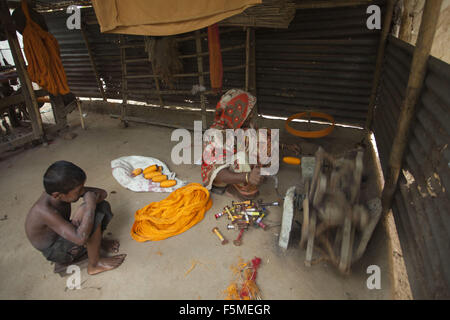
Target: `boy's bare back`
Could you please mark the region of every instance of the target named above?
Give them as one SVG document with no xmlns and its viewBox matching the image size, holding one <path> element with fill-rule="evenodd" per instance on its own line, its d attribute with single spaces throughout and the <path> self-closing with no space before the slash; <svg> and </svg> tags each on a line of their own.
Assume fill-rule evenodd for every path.
<svg viewBox="0 0 450 320">
<path fill-rule="evenodd" d="M 58 234 L 48 226 L 48 220 L 55 221 L 57 222 L 59 217 L 70 223 L 71 205 L 70 203 L 61 204 L 59 207 L 52 205 L 48 195 L 44 192 L 32 207 L 29 212 L 26 219 L 25 226 L 26 235 L 33 246 L 39 250 L 43 250 L 49 246 L 58 238 Z"/>
</svg>

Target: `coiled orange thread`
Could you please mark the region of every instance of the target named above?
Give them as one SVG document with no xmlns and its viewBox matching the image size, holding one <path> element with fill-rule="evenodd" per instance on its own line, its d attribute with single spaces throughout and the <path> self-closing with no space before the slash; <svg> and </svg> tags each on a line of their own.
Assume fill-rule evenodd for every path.
<svg viewBox="0 0 450 320">
<path fill-rule="evenodd" d="M 153 202 L 135 212 L 135 221 L 131 230 L 131 235 L 133 239 L 139 242 L 152 241 L 159 241 L 184 232 L 202 220 L 207 210 L 211 209 L 212 203 L 209 191 L 201 185 L 197 183 L 191 183 L 174 191 L 164 200 L 157 202 Z"/>
</svg>

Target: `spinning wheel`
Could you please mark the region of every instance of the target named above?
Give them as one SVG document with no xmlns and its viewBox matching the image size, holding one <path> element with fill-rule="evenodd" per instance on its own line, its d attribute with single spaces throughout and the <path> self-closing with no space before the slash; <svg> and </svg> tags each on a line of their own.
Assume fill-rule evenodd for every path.
<svg viewBox="0 0 450 320">
<path fill-rule="evenodd" d="M 313 252 L 316 248 L 323 254 L 319 260 L 328 260 L 344 274 L 349 272 L 351 264 L 361 256 L 361 251 L 365 249 L 367 234 L 371 225 L 378 220 L 378 215 L 374 214 L 371 220 L 367 209 L 358 203 L 363 169 L 363 149 L 356 149 L 356 155 L 351 158 L 335 158 L 319 148 L 315 156 L 316 160 L 314 172 L 311 181 L 305 181 L 305 198 L 303 202 L 303 219 L 300 244 L 302 248 L 306 247 L 305 265 L 310 266 L 318 261 L 313 261 Z M 334 245 L 330 244 L 329 237 L 334 235 Z M 354 250 L 356 241 L 359 241 L 358 250 Z"/>
</svg>

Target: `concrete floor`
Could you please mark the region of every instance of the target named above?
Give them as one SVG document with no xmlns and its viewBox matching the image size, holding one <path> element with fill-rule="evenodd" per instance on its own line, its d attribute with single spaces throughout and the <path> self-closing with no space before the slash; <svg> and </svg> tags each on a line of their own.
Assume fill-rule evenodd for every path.
<svg viewBox="0 0 450 320">
<path fill-rule="evenodd" d="M 88 130 L 80 130 L 77 113 L 68 116 L 72 129 L 78 136 L 72 140 L 57 138 L 50 144 L 29 149 L 0 161 L 0 238 L 0 299 L 224 299 L 224 291 L 233 279 L 230 267 L 238 262 L 239 257 L 249 260 L 256 256 L 263 259 L 257 280 L 264 299 L 392 299 L 388 241 L 385 229 L 379 224 L 362 260 L 353 265 L 351 276 L 342 276 L 330 265 L 321 263 L 308 268 L 304 266 L 305 251 L 298 247 L 300 227 L 294 222 L 292 245 L 284 253 L 278 246 L 279 225 L 268 230 L 252 229 L 244 234 L 243 245 L 239 248 L 230 243 L 223 247 L 210 230 L 217 225 L 230 241 L 236 237 L 236 231 L 226 231 L 226 218 L 217 221 L 213 215 L 232 201 L 228 197 L 212 194 L 213 206 L 200 223 L 182 234 L 162 241 L 141 243 L 135 242 L 130 235 L 135 211 L 151 202 L 164 199 L 169 194 L 145 193 L 135 193 L 120 187 L 111 174 L 110 161 L 121 156 L 132 155 L 153 156 L 163 161 L 182 179 L 191 182 L 200 182 L 200 167 L 193 165 L 174 166 L 170 160 L 171 147 L 176 144 L 169 140 L 172 129 L 133 123 L 128 129 L 119 129 L 118 122 L 107 115 L 89 113 L 86 119 Z M 28 241 L 24 232 L 24 222 L 29 209 L 43 191 L 42 176 L 47 167 L 53 162 L 62 159 L 71 161 L 83 168 L 87 174 L 87 185 L 103 188 L 109 192 L 108 200 L 111 204 L 115 215 L 107 231 L 121 242 L 120 252 L 129 254 L 119 269 L 93 276 L 87 274 L 86 269 L 82 269 L 82 290 L 66 290 L 66 279 L 53 273 L 53 267 Z M 289 186 L 295 184 L 299 177 L 298 169 L 282 164 L 279 172 L 280 192 L 284 194 Z M 381 269 L 381 290 L 369 290 L 365 284 L 369 275 L 365 272 L 369 265 L 378 265 Z M 269 201 L 277 198 L 270 180 L 261 189 L 261 198 Z M 266 224 L 280 225 L 282 208 L 271 209 Z M 335 141 L 330 142 L 337 149 L 344 148 Z M 186 275 L 195 261 L 195 267 Z"/>
</svg>

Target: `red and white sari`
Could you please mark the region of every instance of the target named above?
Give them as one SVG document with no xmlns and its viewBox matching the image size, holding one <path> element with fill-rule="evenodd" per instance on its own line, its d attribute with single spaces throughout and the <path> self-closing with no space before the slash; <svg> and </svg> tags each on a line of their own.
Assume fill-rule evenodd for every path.
<svg viewBox="0 0 450 320">
<path fill-rule="evenodd" d="M 225 129 L 241 129 L 245 131 L 251 128 L 256 129 L 250 121 L 251 115 L 256 103 L 256 98 L 249 93 L 238 89 L 231 89 L 223 95 L 217 105 L 214 122 L 210 128 L 222 131 L 224 145 L 216 148 L 214 139 L 208 139 L 203 142 L 203 150 L 208 152 L 208 160 L 206 163 L 204 154 L 201 171 L 203 184 L 207 189 L 211 189 L 213 185 L 219 187 L 227 186 L 214 181 L 218 173 L 222 170 L 226 168 L 234 172 L 250 172 L 256 164 L 249 164 L 249 154 L 251 146 L 250 147 L 247 138 L 244 151 L 237 151 L 236 145 L 235 141 L 230 141 L 226 139 Z M 242 184 L 234 184 L 233 187 L 242 195 L 247 197 L 255 194 L 259 191 L 255 186 L 244 183 Z M 269 150 L 270 150 L 270 133 L 267 138 L 269 142 L 263 141 L 265 143 L 258 142 L 265 150 L 269 144 Z"/>
</svg>

